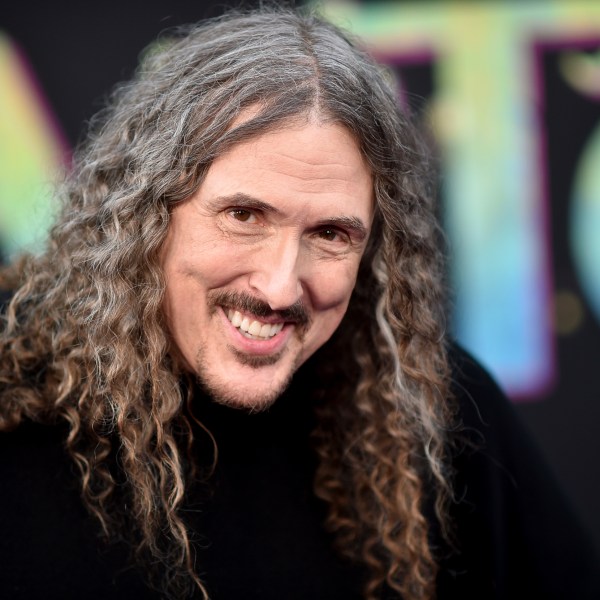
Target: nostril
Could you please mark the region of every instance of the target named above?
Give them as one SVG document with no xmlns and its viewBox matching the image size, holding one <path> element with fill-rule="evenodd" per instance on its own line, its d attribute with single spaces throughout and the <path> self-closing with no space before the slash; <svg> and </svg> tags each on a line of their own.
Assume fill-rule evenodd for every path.
<svg viewBox="0 0 600 600">
<path fill-rule="evenodd" d="M 268 304 L 271 310 L 277 311 L 286 309 L 300 300 L 303 294 L 303 288 L 295 273 L 269 272 L 265 270 L 253 273 L 249 279 L 249 285 L 252 291 L 259 297 Z"/>
</svg>

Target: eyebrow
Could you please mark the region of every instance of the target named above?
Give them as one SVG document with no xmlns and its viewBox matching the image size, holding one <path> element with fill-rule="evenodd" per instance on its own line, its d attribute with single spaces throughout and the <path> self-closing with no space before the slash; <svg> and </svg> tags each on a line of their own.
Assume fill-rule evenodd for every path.
<svg viewBox="0 0 600 600">
<path fill-rule="evenodd" d="M 278 211 L 275 207 L 259 199 L 244 193 L 235 193 L 235 194 L 223 196 L 219 196 L 212 201 L 216 206 L 230 205 L 241 208 L 252 208 L 254 209 L 272 213 L 277 213 Z"/>
<path fill-rule="evenodd" d="M 214 201 L 214 203 L 221 206 L 226 204 L 241 208 L 249 208 L 269 213 L 279 213 L 278 209 L 272 205 L 265 202 L 259 199 L 244 193 L 236 193 L 231 195 L 217 197 Z M 326 218 L 318 222 L 316 227 L 335 227 L 348 230 L 360 242 L 367 238 L 368 234 L 368 229 L 360 218 L 353 216 L 339 216 Z"/>
</svg>

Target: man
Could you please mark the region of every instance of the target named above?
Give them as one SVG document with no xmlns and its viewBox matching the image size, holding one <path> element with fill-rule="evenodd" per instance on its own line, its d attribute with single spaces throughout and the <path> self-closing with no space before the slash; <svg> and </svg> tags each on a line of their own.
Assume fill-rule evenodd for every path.
<svg viewBox="0 0 600 600">
<path fill-rule="evenodd" d="M 368 598 L 565 597 L 592 597 L 591 553 L 499 392 L 475 363 L 450 345 L 444 336 L 442 266 L 425 157 L 406 117 L 396 107 L 393 91 L 371 60 L 337 29 L 312 16 L 265 10 L 226 17 L 192 28 L 150 53 L 132 83 L 121 86 L 95 124 L 63 191 L 64 207 L 42 256 L 27 258 L 4 272 L 4 288 L 13 290 L 1 340 L 1 424 L 3 451 L 2 591 L 10 598 L 148 597 L 275 598 Z M 555 527 L 557 543 L 548 542 L 546 527 Z"/>
</svg>

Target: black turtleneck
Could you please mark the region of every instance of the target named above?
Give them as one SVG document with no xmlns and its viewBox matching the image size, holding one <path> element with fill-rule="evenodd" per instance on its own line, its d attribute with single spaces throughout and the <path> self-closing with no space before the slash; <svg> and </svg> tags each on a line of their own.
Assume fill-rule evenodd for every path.
<svg viewBox="0 0 600 600">
<path fill-rule="evenodd" d="M 213 434 L 218 450 L 217 466 L 207 484 L 195 486 L 192 495 L 197 500 L 186 520 L 198 535 L 196 556 L 200 572 L 215 600 L 238 598 L 262 600 L 298 599 L 349 600 L 361 598 L 361 570 L 341 560 L 332 549 L 332 537 L 324 531 L 325 505 L 313 495 L 315 458 L 311 450 L 309 437 L 314 421 L 312 399 L 297 382 L 265 412 L 254 413 L 219 405 L 198 391 L 194 404 L 194 414 Z M 212 446 L 205 431 L 196 426 L 196 459 L 199 464 L 208 465 L 212 458 Z M 296 381 L 303 379 L 301 370 Z"/>
<path fill-rule="evenodd" d="M 217 468 L 208 482 L 189 485 L 183 516 L 192 532 L 197 570 L 214 600 L 360 599 L 364 570 L 341 560 L 332 549 L 332 540 L 322 527 L 326 508 L 311 492 L 315 466 L 309 439 L 314 417 L 310 390 L 316 385 L 312 373 L 302 368 L 288 391 L 265 413 L 251 414 L 221 406 L 198 392 L 193 413 L 212 431 L 218 446 Z M 437 592 L 438 600 L 545 598 L 599 599 L 598 566 L 592 547 L 504 396 L 483 370 L 470 358 L 458 351 L 453 353 L 455 393 L 460 409 L 462 443 L 454 446 L 456 502 L 451 505 L 456 545 L 451 552 L 433 528 L 432 545 L 442 559 Z M 140 568 L 127 566 L 127 549 L 123 543 L 103 544 L 97 522 L 85 512 L 79 496 L 79 476 L 64 448 L 65 429 L 26 423 L 11 433 L 0 433 L 0 597 L 12 599 L 150 599 L 160 597 L 147 588 Z M 212 461 L 212 447 L 204 431 L 195 425 L 195 458 L 202 470 Z"/>
</svg>

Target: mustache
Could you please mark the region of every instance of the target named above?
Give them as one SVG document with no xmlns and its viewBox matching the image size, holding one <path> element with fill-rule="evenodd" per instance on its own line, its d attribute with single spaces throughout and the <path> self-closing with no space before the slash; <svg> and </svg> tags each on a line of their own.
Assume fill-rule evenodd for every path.
<svg viewBox="0 0 600 600">
<path fill-rule="evenodd" d="M 210 294 L 208 300 L 210 305 L 213 310 L 218 306 L 224 306 L 229 308 L 251 313 L 259 317 L 275 317 L 289 322 L 293 322 L 304 328 L 308 327 L 310 323 L 310 318 L 304 305 L 300 299 L 285 309 L 274 311 L 267 303 L 244 292 L 226 291 L 218 291 Z"/>
</svg>

